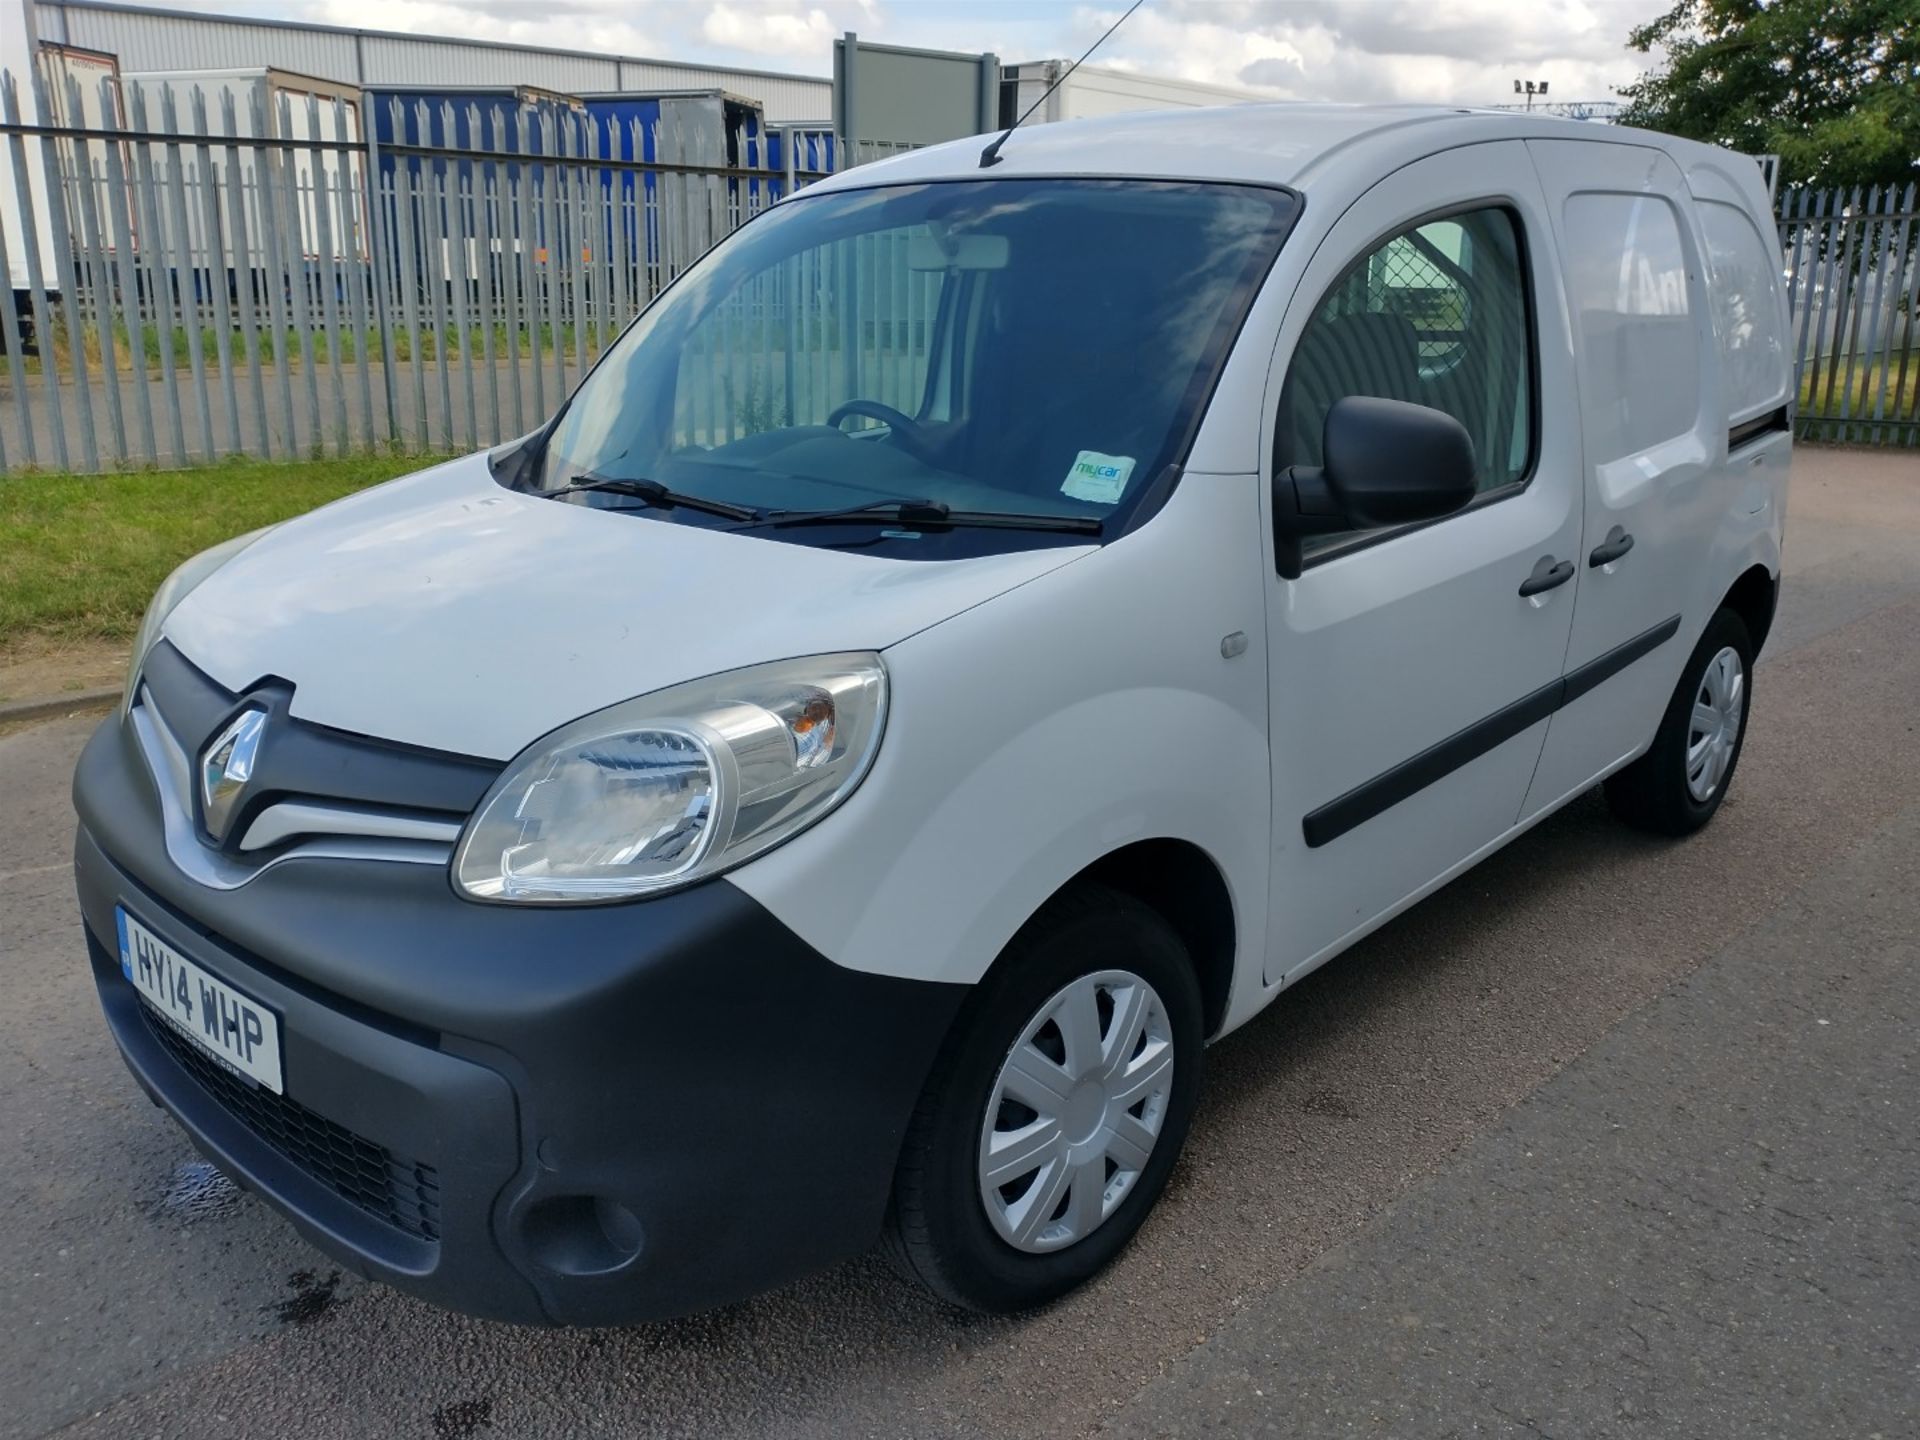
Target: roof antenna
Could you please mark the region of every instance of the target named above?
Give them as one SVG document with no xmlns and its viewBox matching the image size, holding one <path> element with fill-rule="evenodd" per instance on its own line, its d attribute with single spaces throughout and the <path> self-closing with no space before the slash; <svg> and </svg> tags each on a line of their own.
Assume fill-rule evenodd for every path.
<svg viewBox="0 0 1920 1440">
<path fill-rule="evenodd" d="M 1054 93 L 1065 80 L 1138 9 L 1145 0 L 1134 0 L 1133 4 L 1070 66 L 1058 76 L 1042 95 L 1003 132 L 998 136 L 980 153 L 979 168 L 988 168 L 999 162 L 999 151 L 1019 126 Z"/>
</svg>

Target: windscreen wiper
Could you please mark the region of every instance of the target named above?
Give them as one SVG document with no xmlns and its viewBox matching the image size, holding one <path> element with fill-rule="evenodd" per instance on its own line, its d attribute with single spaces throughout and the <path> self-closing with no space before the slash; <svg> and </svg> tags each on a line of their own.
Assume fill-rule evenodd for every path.
<svg viewBox="0 0 1920 1440">
<path fill-rule="evenodd" d="M 908 526 L 952 526 L 1041 530 L 1099 534 L 1103 524 L 1097 517 L 1052 515 L 1017 512 L 956 510 L 941 501 L 909 498 L 881 500 L 853 506 L 821 510 L 792 510 L 767 512 L 730 528 L 734 531 L 760 527 L 775 528 L 868 519 L 878 523 L 893 523 Z"/>
<path fill-rule="evenodd" d="M 673 491 L 659 482 L 643 478 L 606 477 L 588 472 L 576 476 L 565 485 L 546 493 L 552 497 L 583 492 L 598 492 L 633 497 L 659 508 L 680 507 L 738 521 L 759 521 L 761 512 L 753 508 Z"/>
</svg>

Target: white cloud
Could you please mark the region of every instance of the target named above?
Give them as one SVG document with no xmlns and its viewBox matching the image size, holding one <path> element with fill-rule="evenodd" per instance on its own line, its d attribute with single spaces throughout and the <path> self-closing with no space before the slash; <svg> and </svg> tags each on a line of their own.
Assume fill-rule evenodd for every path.
<svg viewBox="0 0 1920 1440">
<path fill-rule="evenodd" d="M 788 56 L 826 51 L 840 31 L 825 10 L 715 3 L 709 8 L 701 25 L 701 34 L 709 44 L 761 56 Z"/>
<path fill-rule="evenodd" d="M 1513 78 L 1547 79 L 1556 98 L 1603 99 L 1648 63 L 1625 47 L 1628 30 L 1660 7 L 1664 0 L 1148 0 L 1095 57 L 1093 64 L 1251 88 L 1287 98 L 1495 103 L 1510 100 Z M 1121 14 L 1128 0 L 196 0 L 196 8 L 704 62 L 731 63 L 824 75 L 831 71 L 832 40 L 849 29 L 872 41 L 972 52 L 991 50 L 1007 62 L 1074 57 Z"/>
<path fill-rule="evenodd" d="M 1626 50 L 1626 34 L 1648 13 L 1646 0 L 1307 0 L 1154 0 L 1115 36 L 1114 49 L 1154 69 L 1153 57 L 1167 57 L 1189 78 L 1264 88 L 1284 97 L 1365 101 L 1410 100 L 1486 105 L 1508 100 L 1513 78 L 1547 80 L 1555 97 L 1602 99 L 1644 67 L 1644 59 Z"/>
</svg>

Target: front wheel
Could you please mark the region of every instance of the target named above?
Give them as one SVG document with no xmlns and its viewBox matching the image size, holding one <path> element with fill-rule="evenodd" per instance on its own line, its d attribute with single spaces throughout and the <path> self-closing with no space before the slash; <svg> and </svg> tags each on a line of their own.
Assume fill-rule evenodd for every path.
<svg viewBox="0 0 1920 1440">
<path fill-rule="evenodd" d="M 1192 966 L 1181 940 L 1158 914 L 1125 894 L 1089 884 L 1055 899 L 1017 936 L 955 1025 L 913 1117 L 897 1173 L 888 1229 L 888 1251 L 899 1268 L 948 1301 L 983 1312 L 1011 1312 L 1048 1302 L 1095 1275 L 1128 1243 L 1157 1199 L 1183 1144 L 1200 1087 L 1203 1043 L 1202 1002 Z"/>
<path fill-rule="evenodd" d="M 1616 815 L 1640 828 L 1672 836 L 1686 835 L 1707 824 L 1725 797 L 1743 746 L 1751 700 L 1752 642 L 1746 624 L 1734 610 L 1723 608 L 1715 614 L 1686 666 L 1649 752 L 1607 780 L 1604 793 Z"/>
</svg>

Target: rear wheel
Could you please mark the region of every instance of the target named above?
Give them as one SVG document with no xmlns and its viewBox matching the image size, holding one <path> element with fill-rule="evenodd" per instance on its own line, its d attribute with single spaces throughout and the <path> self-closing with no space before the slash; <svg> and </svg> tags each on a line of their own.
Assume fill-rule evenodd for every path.
<svg viewBox="0 0 1920 1440">
<path fill-rule="evenodd" d="M 1668 835 L 1685 835 L 1702 827 L 1715 814 L 1730 785 L 1745 737 L 1751 700 L 1752 642 L 1745 623 L 1735 611 L 1724 608 L 1716 613 L 1686 666 L 1649 752 L 1607 780 L 1605 794 L 1616 815 L 1637 827 Z"/>
<path fill-rule="evenodd" d="M 1130 1241 L 1161 1192 L 1185 1138 L 1200 1086 L 1203 1039 L 1200 991 L 1184 946 L 1158 913 L 1120 892 L 1086 885 L 1052 901 L 1015 939 L 956 1024 L 915 1112 L 898 1169 L 888 1229 L 888 1249 L 897 1266 L 943 1298 L 971 1309 L 1004 1313 L 1048 1302 L 1092 1277 Z"/>
</svg>

